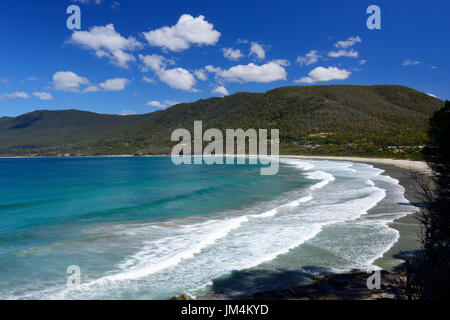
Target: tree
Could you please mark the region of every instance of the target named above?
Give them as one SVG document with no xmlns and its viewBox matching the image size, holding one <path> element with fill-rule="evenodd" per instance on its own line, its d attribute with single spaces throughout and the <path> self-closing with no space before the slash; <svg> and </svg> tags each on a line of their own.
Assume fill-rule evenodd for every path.
<svg viewBox="0 0 450 320">
<path fill-rule="evenodd" d="M 408 265 L 409 280 L 408 289 L 408 297 L 423 299 L 450 299 L 450 101 L 446 101 L 444 107 L 434 113 L 429 122 L 428 142 L 423 154 L 433 172 L 433 186 L 422 182 L 423 198 L 428 205 L 422 209 L 420 220 L 423 228 L 422 242 L 423 252 L 414 262 Z"/>
</svg>

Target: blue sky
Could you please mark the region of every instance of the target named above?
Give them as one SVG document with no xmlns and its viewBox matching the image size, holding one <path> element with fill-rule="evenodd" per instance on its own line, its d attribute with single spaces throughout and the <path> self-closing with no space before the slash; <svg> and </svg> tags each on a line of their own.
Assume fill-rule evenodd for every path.
<svg viewBox="0 0 450 320">
<path fill-rule="evenodd" d="M 177 102 L 187 102 L 244 91 L 263 92 L 281 86 L 298 85 L 347 84 L 400 84 L 434 95 L 442 99 L 450 99 L 449 71 L 450 67 L 450 1 L 322 1 L 199 1 L 138 1 L 124 0 L 31 1 L 0 1 L 0 32 L 2 43 L 0 54 L 0 116 L 14 116 L 39 109 L 77 109 L 110 114 L 146 113 L 165 108 Z M 66 27 L 67 7 L 73 3 L 81 8 L 81 30 L 70 30 Z M 374 3 L 381 8 L 381 30 L 368 30 L 366 8 Z"/>
</svg>

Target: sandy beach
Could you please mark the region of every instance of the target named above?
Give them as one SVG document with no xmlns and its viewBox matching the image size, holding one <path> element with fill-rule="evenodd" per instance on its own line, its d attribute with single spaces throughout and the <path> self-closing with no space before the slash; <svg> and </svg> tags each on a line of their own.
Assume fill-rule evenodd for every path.
<svg viewBox="0 0 450 320">
<path fill-rule="evenodd" d="M 418 161 L 393 159 L 373 158 L 347 157 L 321 156 L 299 156 L 290 155 L 281 157 L 289 158 L 310 159 L 322 160 L 345 161 L 373 164 L 375 167 L 384 170 L 385 174 L 397 179 L 401 185 L 405 188 L 405 198 L 410 202 L 412 206 L 416 205 L 420 206 L 420 200 L 418 196 L 418 187 L 411 174 L 412 171 L 428 175 L 432 172 L 426 162 Z M 419 213 L 414 213 L 394 221 L 390 226 L 400 232 L 400 238 L 383 256 L 375 261 L 375 264 L 386 271 L 392 271 L 400 264 L 404 262 L 402 258 L 406 254 L 420 249 L 420 226 L 417 220 Z"/>
<path fill-rule="evenodd" d="M 289 158 L 308 159 L 324 160 L 347 161 L 354 162 L 367 163 L 377 165 L 376 167 L 379 167 L 379 165 L 388 165 L 408 170 L 418 171 L 427 173 L 431 172 L 426 162 L 420 161 L 405 160 L 397 159 L 375 158 L 351 157 L 324 156 L 307 156 L 287 155 L 283 155 L 279 157 Z"/>
</svg>

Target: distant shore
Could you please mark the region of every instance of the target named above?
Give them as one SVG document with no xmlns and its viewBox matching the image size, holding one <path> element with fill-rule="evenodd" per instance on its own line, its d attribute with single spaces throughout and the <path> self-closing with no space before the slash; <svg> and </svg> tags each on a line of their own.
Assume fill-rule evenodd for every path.
<svg viewBox="0 0 450 320">
<path fill-rule="evenodd" d="M 407 160 L 400 159 L 382 158 L 359 157 L 341 156 L 318 156 L 296 155 L 280 155 L 279 158 L 292 158 L 318 160 L 328 160 L 343 161 L 358 162 L 374 164 L 392 165 L 400 168 L 417 171 L 430 172 L 430 169 L 425 161 Z M 0 159 L 16 159 L 39 158 L 96 158 L 127 157 L 167 157 L 171 156 L 166 154 L 154 155 L 139 155 L 124 154 L 120 155 L 81 155 L 73 156 L 75 155 L 45 156 L 0 156 Z M 242 156 L 240 155 L 232 155 L 235 156 Z"/>
</svg>

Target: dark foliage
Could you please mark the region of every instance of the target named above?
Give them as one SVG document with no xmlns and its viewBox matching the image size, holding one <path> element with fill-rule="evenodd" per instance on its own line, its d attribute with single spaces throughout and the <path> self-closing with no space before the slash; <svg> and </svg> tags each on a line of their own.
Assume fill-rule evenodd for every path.
<svg viewBox="0 0 450 320">
<path fill-rule="evenodd" d="M 421 183 L 424 202 L 428 203 L 427 207 L 422 209 L 421 220 L 423 232 L 422 239 L 423 251 L 407 264 L 409 278 L 407 291 L 409 299 L 450 299 L 450 172 L 450 102 L 446 101 L 445 106 L 434 114 L 430 120 L 429 141 L 424 153 L 426 159 L 434 174 L 431 183 L 426 181 L 422 177 Z"/>
</svg>

